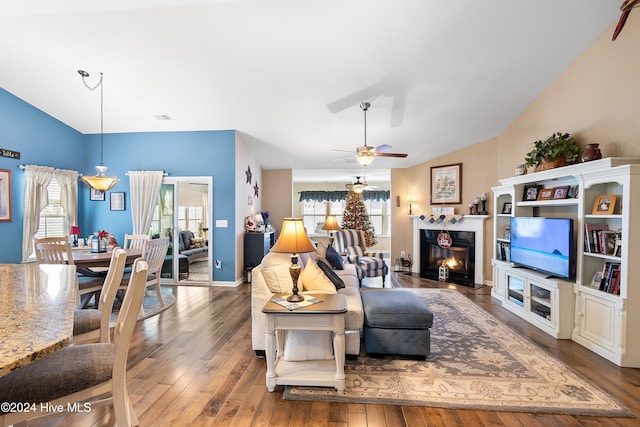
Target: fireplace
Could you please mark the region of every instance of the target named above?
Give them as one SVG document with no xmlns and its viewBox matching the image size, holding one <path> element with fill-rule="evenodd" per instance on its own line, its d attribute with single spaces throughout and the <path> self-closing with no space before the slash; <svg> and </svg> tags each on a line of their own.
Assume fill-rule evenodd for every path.
<svg viewBox="0 0 640 427">
<path fill-rule="evenodd" d="M 475 233 L 471 231 L 450 231 L 448 233 L 452 239 L 452 243 L 450 247 L 444 248 L 438 245 L 437 238 L 441 231 L 435 230 L 428 230 L 422 229 L 420 235 L 420 277 L 429 279 L 438 280 L 439 276 L 439 268 L 443 263 L 447 266 L 449 274 L 448 282 L 474 287 L 475 279 Z"/>
<path fill-rule="evenodd" d="M 448 221 L 445 226 L 442 222 L 435 221 L 431 221 L 427 218 L 416 215 L 412 215 L 413 222 L 412 245 L 413 254 L 415 254 L 412 268 L 412 272 L 416 274 L 421 274 L 422 270 L 421 243 L 423 230 L 431 230 L 438 233 L 445 228 L 449 233 L 458 232 L 473 232 L 474 238 L 474 246 L 469 248 L 473 255 L 474 265 L 473 270 L 473 274 L 468 285 L 476 287 L 484 285 L 484 269 L 489 267 L 485 266 L 484 253 L 484 223 L 489 217 L 486 215 L 464 215 L 455 221 Z M 436 274 L 435 280 L 439 280 Z"/>
</svg>

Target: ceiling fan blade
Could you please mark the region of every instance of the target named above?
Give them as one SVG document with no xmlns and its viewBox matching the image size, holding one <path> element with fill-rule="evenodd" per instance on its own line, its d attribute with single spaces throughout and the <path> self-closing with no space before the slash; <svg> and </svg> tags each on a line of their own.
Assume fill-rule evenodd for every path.
<svg viewBox="0 0 640 427">
<path fill-rule="evenodd" d="M 378 152 L 384 151 L 392 148 L 393 147 L 387 144 L 382 144 L 376 147 L 375 146 L 375 151 Z"/>
<path fill-rule="evenodd" d="M 375 156 L 384 157 L 406 158 L 408 155 L 409 154 L 403 153 L 387 153 L 383 152 L 379 153 L 377 152 L 376 151 Z"/>
</svg>

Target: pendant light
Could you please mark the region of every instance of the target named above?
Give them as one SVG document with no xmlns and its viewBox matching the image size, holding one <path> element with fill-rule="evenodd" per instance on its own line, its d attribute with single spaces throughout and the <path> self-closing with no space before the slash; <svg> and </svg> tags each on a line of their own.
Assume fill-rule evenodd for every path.
<svg viewBox="0 0 640 427">
<path fill-rule="evenodd" d="M 113 187 L 119 181 L 119 177 L 112 177 L 106 176 L 106 170 L 108 169 L 103 162 L 104 119 L 103 96 L 103 74 L 100 72 L 100 79 L 94 87 L 88 85 L 85 79 L 89 77 L 89 73 L 83 70 L 78 70 L 78 72 L 82 77 L 82 81 L 87 88 L 92 91 L 100 85 L 100 164 L 96 166 L 97 174 L 94 176 L 84 176 L 80 179 L 91 188 L 98 191 L 103 192 L 107 191 Z"/>
</svg>

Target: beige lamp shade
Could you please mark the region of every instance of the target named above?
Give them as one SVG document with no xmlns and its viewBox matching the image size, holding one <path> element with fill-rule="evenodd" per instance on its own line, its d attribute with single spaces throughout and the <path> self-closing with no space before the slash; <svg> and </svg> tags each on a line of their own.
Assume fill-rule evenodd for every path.
<svg viewBox="0 0 640 427">
<path fill-rule="evenodd" d="M 110 190 L 118 181 L 119 183 L 119 178 L 115 177 L 110 177 L 105 175 L 107 167 L 103 166 L 96 166 L 96 170 L 98 171 L 98 174 L 94 176 L 84 176 L 80 178 L 84 182 L 90 187 L 98 191 L 104 192 Z"/>
<path fill-rule="evenodd" d="M 308 237 L 301 218 L 285 218 L 278 238 L 275 244 L 271 250 L 278 253 L 288 253 L 295 254 L 312 252 L 316 250 L 314 245 Z"/>
<path fill-rule="evenodd" d="M 338 225 L 337 217 L 334 215 L 328 215 L 326 218 L 324 226 L 322 228 L 323 230 L 327 230 L 331 231 L 336 230 L 340 230 L 341 228 L 339 224 Z"/>
</svg>

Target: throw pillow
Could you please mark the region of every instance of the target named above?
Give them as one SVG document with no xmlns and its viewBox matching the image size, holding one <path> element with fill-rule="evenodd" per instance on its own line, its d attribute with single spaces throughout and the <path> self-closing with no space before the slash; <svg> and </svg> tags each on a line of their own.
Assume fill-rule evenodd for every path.
<svg viewBox="0 0 640 427">
<path fill-rule="evenodd" d="M 344 270 L 343 260 L 339 253 L 332 247 L 334 246 L 328 246 L 327 249 L 326 254 L 326 258 L 332 268 L 339 270 Z"/>
<path fill-rule="evenodd" d="M 261 270 L 266 283 L 272 293 L 290 293 L 293 285 L 292 279 L 289 270 L 289 264 L 280 264 L 263 268 Z"/>
<path fill-rule="evenodd" d="M 190 238 L 190 245 L 189 249 L 192 249 L 204 247 L 204 238 L 195 237 L 191 237 L 193 238 Z"/>
<path fill-rule="evenodd" d="M 268 252 L 263 258 L 261 264 L 264 266 L 272 266 L 284 264 L 288 267 L 291 263 L 291 255 L 289 254 L 272 252 Z"/>
<path fill-rule="evenodd" d="M 331 331 L 317 331 L 295 330 L 286 331 L 286 336 L 284 346 L 284 361 L 320 360 L 333 359 L 333 352 Z"/>
<path fill-rule="evenodd" d="M 317 247 L 316 250 L 316 258 L 319 259 L 325 259 L 328 246 L 325 242 L 320 242 Z"/>
<path fill-rule="evenodd" d="M 298 280 L 303 283 L 303 288 L 306 292 L 315 293 L 337 293 L 336 288 L 314 261 L 310 260 L 303 270 Z"/>
<path fill-rule="evenodd" d="M 328 264 L 321 260 L 318 260 L 317 263 L 318 266 L 327 277 L 333 284 L 337 290 L 341 289 L 345 287 L 344 281 L 338 276 Z"/>
</svg>

